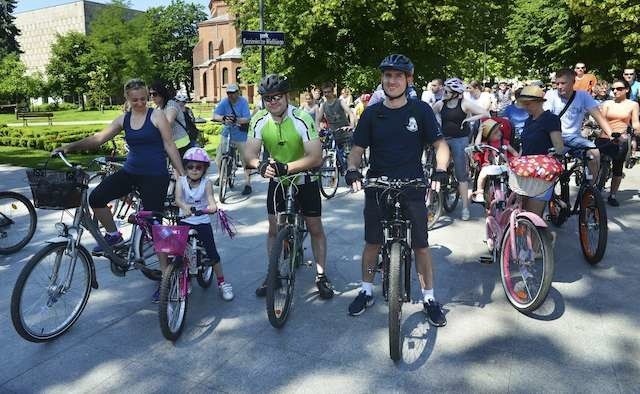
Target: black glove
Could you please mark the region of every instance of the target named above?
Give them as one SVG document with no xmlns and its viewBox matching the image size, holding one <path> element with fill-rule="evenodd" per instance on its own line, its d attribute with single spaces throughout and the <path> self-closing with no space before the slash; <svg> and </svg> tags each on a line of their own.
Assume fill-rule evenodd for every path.
<svg viewBox="0 0 640 394">
<path fill-rule="evenodd" d="M 350 186 L 355 182 L 362 179 L 363 177 L 361 173 L 356 169 L 348 169 L 345 175 L 345 182 Z"/>
<path fill-rule="evenodd" d="M 257 168 L 259 172 L 262 177 L 265 177 L 266 171 L 268 167 L 270 164 L 268 160 L 263 160 L 265 161 L 261 161 Z"/>
<path fill-rule="evenodd" d="M 445 186 L 448 182 L 449 178 L 447 172 L 443 170 L 436 170 L 433 175 L 432 178 L 432 182 L 439 182 L 441 186 Z"/>
<path fill-rule="evenodd" d="M 270 164 L 275 171 L 276 172 L 276 176 L 280 176 L 287 175 L 288 171 L 288 165 L 285 163 L 283 163 L 276 161 Z"/>
</svg>

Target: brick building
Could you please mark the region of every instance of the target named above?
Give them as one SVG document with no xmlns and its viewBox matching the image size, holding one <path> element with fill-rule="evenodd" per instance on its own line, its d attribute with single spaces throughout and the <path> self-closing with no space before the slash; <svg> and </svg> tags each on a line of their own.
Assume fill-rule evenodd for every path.
<svg viewBox="0 0 640 394">
<path fill-rule="evenodd" d="M 235 16 L 230 14 L 225 1 L 219 0 L 211 0 L 209 4 L 211 16 L 208 20 L 201 22 L 198 26 L 199 42 L 193 49 L 194 99 L 199 100 L 205 99 L 210 102 L 217 102 L 226 96 L 226 86 L 231 83 L 237 83 L 245 97 L 252 103 L 254 95 L 254 86 L 244 84 L 240 79 L 240 70 L 242 66 L 242 59 L 240 39 L 240 34 L 235 25 Z"/>
</svg>

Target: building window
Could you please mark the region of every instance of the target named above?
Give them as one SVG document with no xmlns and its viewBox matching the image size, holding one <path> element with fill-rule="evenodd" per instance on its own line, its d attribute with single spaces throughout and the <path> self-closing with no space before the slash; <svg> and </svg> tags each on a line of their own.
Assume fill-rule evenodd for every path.
<svg viewBox="0 0 640 394">
<path fill-rule="evenodd" d="M 207 97 L 208 95 L 207 77 L 207 73 L 205 71 L 202 76 L 202 81 L 203 91 L 202 96 Z"/>
<path fill-rule="evenodd" d="M 226 67 L 222 69 L 222 83 L 223 85 L 227 85 L 229 83 L 228 80 L 228 70 Z"/>
<path fill-rule="evenodd" d="M 208 44 L 208 59 L 213 59 L 214 57 L 214 51 L 213 42 L 210 41 Z"/>
<path fill-rule="evenodd" d="M 241 84 L 241 67 L 237 67 L 239 68 L 236 68 L 235 77 L 236 83 Z"/>
</svg>

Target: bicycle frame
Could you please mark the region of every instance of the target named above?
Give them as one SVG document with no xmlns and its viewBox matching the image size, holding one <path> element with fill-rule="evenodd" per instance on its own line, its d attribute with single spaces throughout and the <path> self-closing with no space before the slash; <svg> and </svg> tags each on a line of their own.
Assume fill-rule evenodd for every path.
<svg viewBox="0 0 640 394">
<path fill-rule="evenodd" d="M 299 250 L 307 234 L 306 223 L 295 202 L 295 195 L 297 191 L 297 186 L 294 182 L 299 175 L 300 174 L 296 174 L 287 178 L 291 180 L 291 181 L 285 190 L 285 210 L 282 212 L 277 212 L 277 233 L 283 228 L 288 226 L 293 227 L 294 233 L 299 235 L 293 240 L 293 247 L 291 251 Z M 281 181 L 277 187 L 281 187 L 282 183 Z"/>
<path fill-rule="evenodd" d="M 568 192 L 570 177 L 577 173 L 581 180 L 576 197 L 575 201 L 572 205 L 569 194 L 560 197 L 568 210 L 568 216 L 576 215 L 579 211 L 581 198 L 586 188 L 591 186 L 590 182 L 593 178 L 593 177 L 587 163 L 591 158 L 589 157 L 586 149 L 581 149 L 581 157 L 564 156 L 563 161 L 564 169 L 557 182 L 561 184 L 563 190 Z M 573 159 L 571 166 L 569 168 L 570 159 Z"/>
</svg>

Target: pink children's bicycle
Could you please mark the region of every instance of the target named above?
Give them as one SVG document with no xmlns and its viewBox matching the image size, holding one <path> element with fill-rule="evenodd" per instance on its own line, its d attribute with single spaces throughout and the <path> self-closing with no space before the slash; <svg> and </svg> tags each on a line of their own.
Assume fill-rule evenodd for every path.
<svg viewBox="0 0 640 394">
<path fill-rule="evenodd" d="M 526 182 L 522 178 L 509 171 L 504 148 L 500 149 L 485 144 L 471 147 L 468 151 L 480 151 L 491 150 L 494 154 L 493 161 L 486 170 L 488 174 L 485 185 L 485 194 L 489 197 L 485 200 L 486 216 L 486 242 L 491 256 L 481 257 L 481 262 L 486 263 L 499 262 L 502 283 L 506 296 L 515 309 L 523 313 L 534 311 L 546 300 L 552 281 L 554 268 L 553 249 L 550 232 L 545 221 L 535 213 L 522 210 L 522 196 L 509 190 L 509 182 Z M 537 190 L 528 194 L 532 196 L 542 194 L 545 190 Z"/>
</svg>

